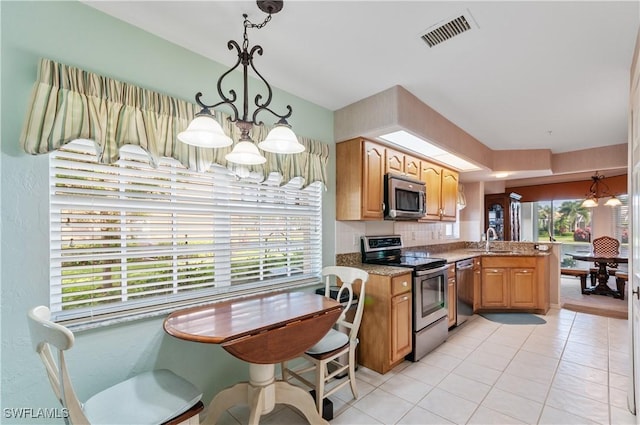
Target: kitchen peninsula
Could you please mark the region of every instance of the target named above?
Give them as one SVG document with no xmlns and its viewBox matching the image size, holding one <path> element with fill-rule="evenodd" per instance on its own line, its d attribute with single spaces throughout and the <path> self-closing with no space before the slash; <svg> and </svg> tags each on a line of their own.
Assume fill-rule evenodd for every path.
<svg viewBox="0 0 640 425">
<path fill-rule="evenodd" d="M 535 249 L 538 244 L 523 242 L 494 242 L 488 252 L 478 242 L 454 242 L 445 244 L 411 247 L 411 251 L 421 251 L 430 256 L 444 259 L 451 267 L 458 261 L 471 258 L 474 262 L 473 285 L 469 285 L 469 293 L 456 293 L 457 297 L 464 296 L 473 307 L 473 313 L 496 312 L 528 312 L 545 315 L 550 307 L 552 299 L 557 302 L 551 293 L 557 290 L 557 279 L 553 279 L 554 271 L 558 267 L 551 244 L 544 247 L 550 250 Z M 409 337 L 412 333 L 412 310 L 410 300 L 417 295 L 411 285 L 412 277 L 410 269 L 395 266 L 363 263 L 361 253 L 337 254 L 336 264 L 363 268 L 371 277 L 367 289 L 368 302 L 365 307 L 360 333 L 361 337 L 359 363 L 381 373 L 385 373 L 403 360 L 405 355 L 412 351 Z M 448 295 L 448 305 L 455 305 L 456 298 Z M 448 288 L 455 288 L 455 281 Z"/>
</svg>

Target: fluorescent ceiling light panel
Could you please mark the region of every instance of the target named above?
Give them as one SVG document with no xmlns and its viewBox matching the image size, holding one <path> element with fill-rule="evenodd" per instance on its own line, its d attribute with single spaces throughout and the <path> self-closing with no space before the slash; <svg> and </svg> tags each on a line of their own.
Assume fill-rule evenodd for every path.
<svg viewBox="0 0 640 425">
<path fill-rule="evenodd" d="M 403 130 L 402 130 L 378 136 L 383 140 L 426 157 L 450 166 L 460 171 L 468 171 L 481 170 L 479 167 L 448 152 L 430 143 Z"/>
</svg>

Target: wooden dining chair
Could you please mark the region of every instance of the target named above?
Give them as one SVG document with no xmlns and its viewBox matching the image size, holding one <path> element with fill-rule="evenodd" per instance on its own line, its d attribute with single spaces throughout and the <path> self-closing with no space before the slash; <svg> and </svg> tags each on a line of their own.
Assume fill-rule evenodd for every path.
<svg viewBox="0 0 640 425">
<path fill-rule="evenodd" d="M 202 401 L 202 393 L 190 382 L 166 369 L 145 372 L 117 384 L 94 395 L 83 403 L 76 396 L 65 360 L 64 352 L 73 347 L 75 335 L 67 328 L 52 321 L 49 307 L 39 306 L 29 310 L 28 319 L 32 343 L 44 364 L 50 383 L 56 396 L 69 415 L 68 419 L 71 424 L 169 424 L 194 425 L 199 424 L 199 414 L 204 408 Z M 54 354 L 57 350 L 57 360 Z"/>
<path fill-rule="evenodd" d="M 592 250 L 595 255 L 599 255 L 605 257 L 609 256 L 614 257 L 619 255 L 620 242 L 615 238 L 608 236 L 600 236 L 602 237 L 595 238 L 592 243 Z M 596 285 L 596 277 L 598 270 L 597 263 L 594 263 L 595 267 L 590 268 L 590 278 L 592 287 Z M 618 267 L 618 263 L 612 262 L 607 264 L 608 272 L 610 276 L 615 276 Z"/>
<path fill-rule="evenodd" d="M 303 366 L 294 370 L 288 368 L 288 361 L 281 364 L 283 381 L 288 381 L 293 377 L 315 391 L 316 406 L 320 415 L 323 415 L 323 399 L 329 396 L 349 384 L 354 398 L 358 397 L 355 377 L 357 337 L 362 317 L 365 300 L 365 286 L 369 276 L 367 272 L 357 268 L 341 266 L 328 266 L 323 268 L 322 273 L 325 283 L 325 296 L 330 297 L 330 287 L 340 286 L 336 299 L 340 301 L 344 300 L 345 308 L 336 323 L 338 329 L 333 328 L 316 344 L 305 352 L 303 356 L 311 365 Z M 347 372 L 346 379 L 327 390 L 327 384 Z M 315 370 L 315 382 L 310 381 L 302 375 Z M 358 292 L 355 313 L 349 312 L 355 297 L 355 292 Z M 341 332 L 339 328 L 347 329 L 347 333 Z"/>
</svg>

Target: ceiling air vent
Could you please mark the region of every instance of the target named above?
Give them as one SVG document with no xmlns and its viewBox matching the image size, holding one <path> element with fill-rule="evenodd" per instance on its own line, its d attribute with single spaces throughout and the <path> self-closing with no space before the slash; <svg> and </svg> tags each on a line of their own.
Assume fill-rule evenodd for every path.
<svg viewBox="0 0 640 425">
<path fill-rule="evenodd" d="M 439 23 L 429 28 L 421 37 L 430 47 L 432 47 L 471 29 L 474 25 L 474 21 L 467 10 L 467 12 L 457 16 L 443 23 Z"/>
</svg>

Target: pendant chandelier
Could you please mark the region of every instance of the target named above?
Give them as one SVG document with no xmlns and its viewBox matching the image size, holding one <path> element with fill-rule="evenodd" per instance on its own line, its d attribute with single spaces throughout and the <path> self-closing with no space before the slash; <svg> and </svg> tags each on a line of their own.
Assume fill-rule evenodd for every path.
<svg viewBox="0 0 640 425">
<path fill-rule="evenodd" d="M 609 193 L 609 187 L 603 180 L 605 176 L 600 174 L 596 171 L 595 175 L 591 177 L 592 183 L 586 198 L 581 205 L 588 208 L 597 207 L 599 198 L 610 197 L 605 203 L 606 206 L 612 206 L 610 207 L 620 206 L 622 203 L 616 196 Z"/>
<path fill-rule="evenodd" d="M 286 105 L 287 113 L 281 115 L 269 108 L 272 98 L 272 90 L 269 84 L 256 69 L 253 62 L 254 54 L 262 55 L 263 51 L 262 46 L 256 45 L 250 49 L 247 34 L 247 28 L 263 28 L 271 19 L 272 15 L 280 11 L 283 6 L 283 1 L 257 1 L 258 7 L 268 15 L 263 23 L 257 24 L 249 22 L 247 14 L 243 14 L 244 20 L 244 27 L 242 48 L 235 40 L 230 40 L 227 44 L 229 50 L 236 48 L 238 59 L 234 66 L 220 76 L 217 82 L 217 91 L 222 101 L 211 105 L 204 104 L 201 100 L 202 93 L 198 92 L 195 97 L 196 102 L 202 109 L 196 116 L 185 131 L 178 134 L 178 140 L 186 144 L 200 147 L 213 148 L 227 147 L 233 144 L 233 140 L 225 134 L 220 124 L 211 113 L 211 109 L 227 104 L 232 110 L 232 114 L 228 119 L 236 125 L 240 131 L 240 137 L 233 150 L 224 157 L 229 162 L 241 165 L 257 165 L 265 163 L 266 159 L 260 152 L 257 147 L 268 152 L 286 154 L 293 154 L 303 152 L 305 148 L 299 141 L 286 120 L 293 113 L 290 105 Z M 224 78 L 241 65 L 243 70 L 243 94 L 242 117 L 234 103 L 237 99 L 236 90 L 230 89 L 228 97 L 223 93 L 222 84 Z M 254 125 L 258 126 L 263 124 L 257 120 L 257 115 L 262 111 L 267 111 L 280 119 L 264 140 L 257 145 L 250 137 L 250 133 Z M 250 66 L 266 87 L 266 95 L 256 94 L 254 101 L 256 109 L 249 119 L 248 78 L 248 68 Z"/>
</svg>

